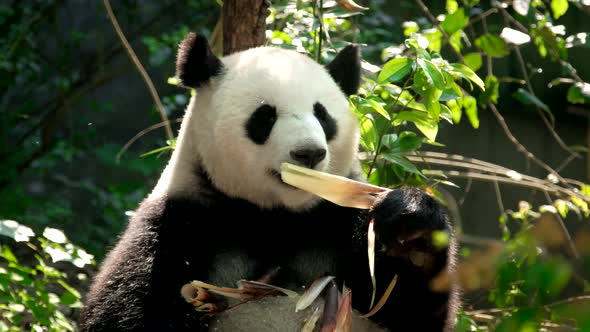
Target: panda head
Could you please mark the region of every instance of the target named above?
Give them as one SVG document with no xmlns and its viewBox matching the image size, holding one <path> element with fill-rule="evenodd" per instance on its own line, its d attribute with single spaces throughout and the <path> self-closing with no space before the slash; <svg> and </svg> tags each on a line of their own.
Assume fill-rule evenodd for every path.
<svg viewBox="0 0 590 332">
<path fill-rule="evenodd" d="M 190 114 L 190 121 L 184 134 L 184 141 L 190 142 L 199 164 L 208 175 L 214 186 L 229 196 L 244 199 L 264 208 L 285 207 L 298 211 L 312 206 L 319 200 L 315 196 L 282 183 L 279 171 L 282 163 L 287 162 L 342 176 L 349 176 L 357 167 L 356 155 L 358 142 L 357 120 L 349 108 L 347 96 L 356 93 L 360 82 L 360 52 L 358 46 L 347 46 L 325 67 L 303 54 L 274 47 L 259 47 L 235 53 L 220 59 L 213 54 L 205 38 L 191 33 L 180 43 L 176 66 L 176 76 L 183 87 L 197 88 L 187 110 Z"/>
</svg>

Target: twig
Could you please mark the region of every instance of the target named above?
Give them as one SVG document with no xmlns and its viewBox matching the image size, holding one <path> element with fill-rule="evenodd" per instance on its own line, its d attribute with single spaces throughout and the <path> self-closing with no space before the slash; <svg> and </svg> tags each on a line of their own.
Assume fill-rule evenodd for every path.
<svg viewBox="0 0 590 332">
<path fill-rule="evenodd" d="M 500 210 L 500 214 L 504 214 L 505 210 L 503 203 L 501 194 L 499 186 L 497 181 L 493 181 L 494 188 L 496 193 L 497 202 Z"/>
<path fill-rule="evenodd" d="M 554 214 L 554 215 L 557 219 L 560 226 L 568 242 L 570 251 L 571 251 L 572 256 L 576 259 L 580 257 L 573 240 L 563 220 L 559 214 Z M 549 204 L 552 204 L 553 201 L 547 191 L 544 191 L 545 196 Z"/>
<path fill-rule="evenodd" d="M 576 155 L 572 154 L 570 154 L 559 166 L 554 169 L 558 172 L 561 172 L 568 164 L 576 158 Z M 570 182 L 569 180 L 568 182 Z"/>
<path fill-rule="evenodd" d="M 458 239 L 461 243 L 473 245 L 495 245 L 504 244 L 503 242 L 497 239 L 493 238 L 467 234 L 458 234 Z"/>
<path fill-rule="evenodd" d="M 117 21 L 110 4 L 109 0 L 104 0 L 104 4 L 112 24 L 116 32 L 128 53 L 129 56 L 142 76 L 153 98 L 163 123 L 165 123 L 166 134 L 169 140 L 174 140 L 174 135 L 160 99 L 151 79 L 141 64 L 135 53 L 129 44 Z"/>
<path fill-rule="evenodd" d="M 561 148 L 577 158 L 581 158 L 580 154 L 574 151 L 565 144 L 562 139 L 557 133 L 547 118 L 547 117 L 539 107 L 536 107 L 537 112 L 543 121 L 546 127 L 550 132 L 558 144 Z M 528 90 L 531 95 L 536 96 L 533 89 L 527 72 L 525 63 L 523 58 L 519 47 L 515 45 L 514 50 L 517 56 L 526 85 Z"/>
<path fill-rule="evenodd" d="M 148 127 L 144 129 L 139 132 L 128 141 L 125 144 L 118 153 L 116 157 L 116 161 L 118 162 L 119 161 L 121 157 L 126 151 L 133 143 L 144 135 L 151 131 L 167 125 L 171 122 L 173 122 L 177 123 L 182 121 L 182 118 L 176 118 L 178 119 L 171 120 L 166 123 L 165 122 L 161 122 Z"/>
<path fill-rule="evenodd" d="M 590 202 L 590 198 L 568 187 L 562 187 L 551 182 L 524 174 L 515 171 L 502 166 L 472 158 L 465 157 L 460 155 L 449 154 L 436 152 L 422 151 L 420 155 L 414 154 L 408 154 L 404 156 L 413 162 L 463 168 L 471 171 L 476 170 L 475 174 L 491 175 L 499 179 L 507 179 L 511 182 L 501 181 L 499 182 L 512 183 L 516 182 L 526 187 L 541 188 L 550 188 L 550 192 L 555 193 L 559 193 L 565 196 L 573 196 Z M 375 160 L 373 153 L 362 152 L 358 154 L 359 160 Z M 563 179 L 564 183 L 574 183 L 578 185 L 583 185 L 580 181 L 569 179 Z M 438 170 L 439 174 L 444 171 Z M 488 178 L 489 181 L 495 178 Z M 527 185 L 530 183 L 534 185 Z"/>
<path fill-rule="evenodd" d="M 547 171 L 551 174 L 555 175 L 564 185 L 569 186 L 568 182 L 552 168 L 544 162 L 539 159 L 532 153 L 525 148 L 515 137 L 512 133 L 503 117 L 499 112 L 493 103 L 489 102 L 488 107 L 492 112 L 501 126 L 504 132 L 507 137 L 516 147 L 518 152 L 522 153 L 525 157 L 529 159 Z"/>
<path fill-rule="evenodd" d="M 551 188 L 553 192 L 560 193 L 565 196 L 575 196 L 581 199 L 588 201 L 589 199 L 574 191 L 556 185 L 548 181 L 543 180 L 530 176 L 518 173 L 514 173 L 519 177 L 517 179 L 508 172 L 513 172 L 515 171 L 506 171 L 501 168 L 492 168 L 466 162 L 458 162 L 446 159 L 428 158 L 419 157 L 408 155 L 410 156 L 406 156 L 410 161 L 419 163 L 421 162 L 434 164 L 438 165 L 456 167 L 468 169 L 470 171 L 474 170 L 487 173 L 493 173 L 490 175 L 498 176 L 502 178 L 505 176 L 515 181 L 527 182 L 536 184 L 537 186 L 545 186 Z"/>
<path fill-rule="evenodd" d="M 471 190 L 473 180 L 470 178 L 468 178 L 467 181 L 466 185 L 463 191 L 464 191 L 463 195 L 459 200 L 459 205 L 463 205 L 467 197 Z"/>
<path fill-rule="evenodd" d="M 522 181 L 516 180 L 510 178 L 506 178 L 495 175 L 486 174 L 477 172 L 466 172 L 451 170 L 452 171 L 440 170 L 432 170 L 431 173 L 434 174 L 441 175 L 449 177 L 462 178 L 471 178 L 477 180 L 487 181 L 492 182 L 496 181 L 500 183 L 510 184 L 530 188 L 534 188 L 554 193 L 558 193 L 559 191 L 537 182 Z"/>
<path fill-rule="evenodd" d="M 317 40 L 316 49 L 316 62 L 321 63 L 321 51 L 322 47 L 323 29 L 324 22 L 323 21 L 323 0 L 316 0 L 314 6 L 314 15 L 316 15 L 319 22 L 319 32 L 318 32 L 316 37 L 318 41 Z"/>
<path fill-rule="evenodd" d="M 469 22 L 466 27 L 470 27 L 471 26 L 475 23 L 486 18 L 486 17 L 490 15 L 498 12 L 498 9 L 494 7 L 493 7 L 478 15 L 473 19 L 469 21 Z"/>
</svg>

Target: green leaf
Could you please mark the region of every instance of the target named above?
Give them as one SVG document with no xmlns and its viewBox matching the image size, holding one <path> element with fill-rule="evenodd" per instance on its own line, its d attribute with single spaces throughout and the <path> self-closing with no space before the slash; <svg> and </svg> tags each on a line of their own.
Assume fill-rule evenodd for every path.
<svg viewBox="0 0 590 332">
<path fill-rule="evenodd" d="M 436 137 L 438 130 L 438 122 L 430 117 L 426 113 L 414 112 L 399 112 L 394 119 L 394 122 L 403 121 L 409 121 L 413 122 L 416 126 L 429 140 L 434 141 Z"/>
<path fill-rule="evenodd" d="M 456 99 L 454 100 L 450 100 L 446 102 L 447 107 L 449 107 L 450 111 L 451 111 L 453 123 L 457 124 L 461 122 L 460 121 L 462 116 L 462 111 L 460 103 L 462 103 L 460 99 Z"/>
<path fill-rule="evenodd" d="M 465 65 L 458 63 L 453 63 L 455 64 L 451 64 L 451 66 L 455 72 L 459 73 L 464 78 L 468 79 L 474 83 L 483 91 L 485 91 L 485 87 L 484 83 L 481 79 L 472 69 Z"/>
<path fill-rule="evenodd" d="M 466 96 L 464 97 L 463 98 L 463 107 L 465 111 L 465 113 L 471 124 L 473 128 L 477 129 L 478 127 L 479 129 L 479 122 L 478 115 L 477 102 L 475 98 L 471 96 Z"/>
<path fill-rule="evenodd" d="M 463 8 L 459 8 L 451 14 L 447 15 L 441 24 L 441 27 L 450 35 L 451 35 L 458 31 L 462 29 L 467 25 L 469 21 L 469 17 L 466 16 Z"/>
<path fill-rule="evenodd" d="M 461 52 L 463 45 L 462 41 L 463 31 L 459 30 L 461 31 L 458 31 L 449 36 L 449 43 L 457 52 Z"/>
<path fill-rule="evenodd" d="M 417 63 L 423 70 L 429 83 L 433 85 L 440 90 L 445 90 L 446 82 L 442 73 L 436 65 L 430 61 L 426 59 L 418 58 Z"/>
<path fill-rule="evenodd" d="M 480 105 L 486 105 L 490 102 L 497 104 L 499 93 L 499 82 L 496 76 L 492 75 L 486 77 L 485 84 L 485 90 L 479 97 L 479 101 Z"/>
<path fill-rule="evenodd" d="M 509 54 L 509 48 L 505 41 L 501 37 L 496 34 L 487 33 L 481 36 L 475 40 L 475 45 L 487 54 L 493 57 L 503 57 Z"/>
<path fill-rule="evenodd" d="M 421 122 L 415 123 L 416 127 L 430 140 L 435 142 L 436 138 L 438 130 L 438 123 L 433 121 L 434 122 Z"/>
<path fill-rule="evenodd" d="M 387 111 L 384 108 L 382 104 L 382 103 L 385 104 L 386 103 L 382 102 L 381 103 L 376 100 L 372 99 L 366 99 L 367 102 L 371 105 L 373 110 L 374 110 L 378 113 L 384 117 L 389 120 L 391 120 L 391 118 Z"/>
<path fill-rule="evenodd" d="M 396 135 L 384 135 L 382 141 L 384 145 L 388 148 L 390 152 L 397 153 L 404 153 L 411 152 L 415 151 L 420 148 L 425 140 L 425 138 L 417 136 L 416 133 L 409 131 L 405 131 L 400 134 L 399 137 Z"/>
<path fill-rule="evenodd" d="M 590 84 L 586 83 L 577 83 L 568 89 L 567 96 L 567 100 L 572 103 L 579 104 L 585 104 L 590 102 Z"/>
<path fill-rule="evenodd" d="M 388 152 L 386 153 L 382 153 L 381 156 L 384 159 L 402 167 L 406 172 L 414 173 L 417 174 L 422 175 L 422 174 L 413 163 L 404 157 L 400 155 L 393 153 Z"/>
<path fill-rule="evenodd" d="M 424 103 L 430 116 L 437 121 L 438 121 L 440 114 L 440 108 L 439 99 L 442 94 L 441 90 L 435 88 L 431 88 L 426 91 L 423 95 L 425 99 Z"/>
<path fill-rule="evenodd" d="M 566 201 L 559 199 L 555 201 L 554 200 L 554 205 L 557 210 L 558 211 L 562 218 L 566 218 L 569 211 L 569 207 Z"/>
<path fill-rule="evenodd" d="M 404 30 L 403 31 L 404 36 L 407 37 L 411 36 L 411 34 L 419 31 L 421 29 L 420 28 L 416 22 L 412 21 L 407 21 L 403 23 L 402 26 Z"/>
<path fill-rule="evenodd" d="M 469 53 L 464 56 L 465 63 L 474 71 L 477 71 L 480 67 L 481 69 L 482 62 L 482 58 L 480 54 L 476 52 L 472 52 L 474 53 Z"/>
<path fill-rule="evenodd" d="M 567 12 L 569 6 L 568 1 L 569 0 L 551 0 L 551 6 L 550 4 L 553 14 L 553 18 L 557 19 L 562 16 Z"/>
<path fill-rule="evenodd" d="M 6 260 L 10 263 L 16 263 L 18 267 L 18 260 L 8 246 L 4 245 L 1 247 L 0 257 L 4 258 Z"/>
<path fill-rule="evenodd" d="M 451 81 L 451 85 L 444 90 L 439 98 L 440 101 L 446 101 L 456 99 L 463 96 L 463 94 L 459 86 L 455 83 Z"/>
<path fill-rule="evenodd" d="M 81 298 L 81 296 L 79 292 L 71 286 L 66 283 L 66 282 L 62 280 L 58 280 L 57 282 L 62 286 L 69 295 L 65 299 L 69 303 L 63 303 L 69 305 L 74 303 Z M 64 299 L 62 295 L 62 297 L 62 302 Z"/>
<path fill-rule="evenodd" d="M 371 115 L 365 115 L 360 119 L 361 139 L 361 144 L 366 150 L 371 151 L 375 151 L 377 142 L 377 135 L 373 120 Z"/>
<path fill-rule="evenodd" d="M 537 107 L 546 112 L 549 116 L 551 123 L 554 124 L 555 120 L 553 115 L 550 110 L 549 107 L 534 95 L 523 89 L 519 88 L 516 92 L 513 93 L 513 97 L 525 105 L 533 105 Z"/>
<path fill-rule="evenodd" d="M 440 52 L 442 45 L 442 36 L 443 38 L 442 32 L 438 29 L 434 28 L 430 28 L 432 29 L 424 30 L 422 36 L 428 41 L 428 49 L 435 52 Z M 428 58 L 430 57 L 425 57 Z"/>
<path fill-rule="evenodd" d="M 390 82 L 396 82 L 400 80 L 409 74 L 412 70 L 414 65 L 414 60 L 407 58 L 396 58 L 387 62 L 383 67 L 379 74 L 377 79 L 379 83 Z"/>
<path fill-rule="evenodd" d="M 446 0 L 446 5 L 445 7 L 447 12 L 450 14 L 454 13 L 458 8 L 458 2 L 455 0 Z"/>
</svg>

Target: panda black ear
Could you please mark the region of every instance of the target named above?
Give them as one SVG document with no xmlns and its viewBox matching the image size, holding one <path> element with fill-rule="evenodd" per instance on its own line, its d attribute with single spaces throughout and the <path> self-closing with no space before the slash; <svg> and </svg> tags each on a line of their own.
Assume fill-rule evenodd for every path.
<svg viewBox="0 0 590 332">
<path fill-rule="evenodd" d="M 210 47 L 206 38 L 200 35 L 190 32 L 185 37 L 179 45 L 176 62 L 176 76 L 181 86 L 191 88 L 196 88 L 209 81 L 212 77 L 220 74 L 223 68 L 222 62 L 215 56 Z"/>
<path fill-rule="evenodd" d="M 346 95 L 356 94 L 360 85 L 361 74 L 360 51 L 359 46 L 353 45 L 348 45 L 337 54 L 336 56 L 326 67 L 332 77 Z"/>
</svg>

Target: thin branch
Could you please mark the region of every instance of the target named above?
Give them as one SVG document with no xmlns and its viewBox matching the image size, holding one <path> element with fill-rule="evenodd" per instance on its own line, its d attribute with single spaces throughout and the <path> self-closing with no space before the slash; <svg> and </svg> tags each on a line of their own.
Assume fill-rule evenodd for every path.
<svg viewBox="0 0 590 332">
<path fill-rule="evenodd" d="M 495 175 L 486 174 L 477 172 L 466 172 L 451 170 L 452 171 L 442 170 L 432 170 L 431 173 L 436 175 L 440 175 L 449 177 L 470 179 L 492 182 L 496 181 L 499 183 L 511 184 L 528 188 L 533 188 L 542 190 L 556 194 L 560 192 L 555 189 L 541 183 L 518 180 L 516 180 Z"/>
<path fill-rule="evenodd" d="M 491 56 L 486 54 L 486 67 L 488 77 L 493 75 L 492 62 L 492 58 Z M 485 18 L 485 16 L 482 20 L 482 27 L 485 34 L 487 34 L 488 33 L 487 22 Z"/>
<path fill-rule="evenodd" d="M 473 180 L 470 178 L 468 178 L 467 181 L 466 185 L 463 191 L 464 191 L 463 195 L 459 200 L 459 205 L 463 205 L 467 197 L 471 190 Z"/>
<path fill-rule="evenodd" d="M 405 157 L 415 163 L 420 163 L 433 164 L 443 166 L 463 168 L 471 171 L 475 170 L 477 174 L 491 175 L 501 179 L 509 178 L 510 182 L 500 181 L 505 183 L 522 182 L 524 187 L 543 188 L 550 188 L 549 192 L 558 193 L 564 196 L 573 196 L 590 202 L 590 198 L 568 187 L 562 187 L 549 181 L 520 173 L 502 166 L 472 158 L 465 157 L 460 155 L 449 154 L 437 152 L 423 151 L 419 154 L 406 154 Z M 359 152 L 358 158 L 365 161 L 370 160 L 375 160 L 375 153 Z M 576 180 L 568 179 L 563 179 L 565 184 L 573 183 L 579 185 L 584 184 Z M 527 185 L 531 183 L 534 185 Z"/>
<path fill-rule="evenodd" d="M 466 27 L 469 27 L 481 20 L 485 19 L 486 17 L 490 15 L 498 12 L 498 9 L 494 7 L 493 7 L 478 15 L 474 18 L 470 20 Z"/>
<path fill-rule="evenodd" d="M 569 186 L 567 181 L 556 171 L 525 148 L 515 137 L 512 133 L 507 124 L 503 116 L 499 112 L 493 103 L 489 102 L 488 107 L 492 112 L 501 126 L 504 132 L 507 137 L 516 147 L 518 152 L 522 153 L 525 157 L 529 159 L 545 170 L 550 174 L 554 174 L 559 180 L 559 181 L 567 186 Z"/>
<path fill-rule="evenodd" d="M 148 127 L 144 129 L 139 132 L 128 141 L 125 144 L 118 153 L 116 157 L 116 161 L 118 162 L 119 161 L 121 157 L 132 144 L 140 138 L 151 131 L 167 125 L 171 122 L 173 122 L 177 123 L 182 121 L 182 118 L 179 118 L 165 122 L 161 122 Z"/>
<path fill-rule="evenodd" d="M 322 43 L 324 26 L 323 17 L 323 0 L 319 0 L 314 3 L 317 8 L 315 12 L 317 14 L 317 18 L 319 22 L 319 31 L 317 34 L 318 42 L 317 40 L 316 51 L 316 62 L 321 63 L 321 57 Z"/>
<path fill-rule="evenodd" d="M 129 56 L 142 76 L 151 94 L 163 122 L 166 123 L 165 127 L 167 136 L 169 140 L 174 140 L 174 135 L 160 99 L 151 79 L 141 64 L 135 53 L 129 44 L 117 21 L 110 4 L 109 0 L 104 0 L 104 4 L 112 24 L 116 32 L 128 53 Z"/>
<path fill-rule="evenodd" d="M 581 158 L 581 155 L 568 147 L 559 135 L 555 130 L 547 118 L 546 114 L 538 107 L 536 107 L 537 112 L 543 121 L 546 127 L 550 132 L 558 144 L 561 148 L 577 158 Z M 521 69 L 523 75 L 529 92 L 531 95 L 536 96 L 533 89 L 529 78 L 524 60 L 519 47 L 515 45 L 514 50 L 517 56 Z"/>
<path fill-rule="evenodd" d="M 467 169 L 470 171 L 477 171 L 487 173 L 491 173 L 495 176 L 503 178 L 506 177 L 515 181 L 519 181 L 533 183 L 539 186 L 545 186 L 551 188 L 553 192 L 560 193 L 565 196 L 575 196 L 581 199 L 587 200 L 589 199 L 574 191 L 556 185 L 548 181 L 539 179 L 534 177 L 515 172 L 511 170 L 506 171 L 501 168 L 492 168 L 466 162 L 458 162 L 446 159 L 442 159 L 423 157 L 408 155 L 407 158 L 413 162 L 434 164 L 444 166 L 457 167 Z M 514 172 L 514 174 L 510 173 Z"/>
<path fill-rule="evenodd" d="M 576 155 L 572 154 L 570 154 L 559 166 L 554 169 L 558 172 L 561 172 L 568 164 L 576 158 Z M 570 182 L 569 180 L 568 182 Z"/>
<path fill-rule="evenodd" d="M 457 236 L 459 241 L 464 244 L 477 245 L 496 245 L 503 244 L 503 242 L 494 238 L 480 236 L 467 234 L 460 234 Z"/>
<path fill-rule="evenodd" d="M 553 214 L 557 219 L 560 226 L 568 242 L 569 248 L 573 257 L 577 259 L 578 258 L 580 257 L 578 252 L 575 246 L 575 244 L 563 220 L 559 214 L 555 213 L 556 214 Z M 552 204 L 553 202 L 548 192 L 544 191 L 545 196 L 549 204 Z"/>
<path fill-rule="evenodd" d="M 494 181 L 493 183 L 496 195 L 498 205 L 500 210 L 500 214 L 504 214 L 505 210 L 503 203 L 501 192 L 497 181 Z"/>
</svg>

